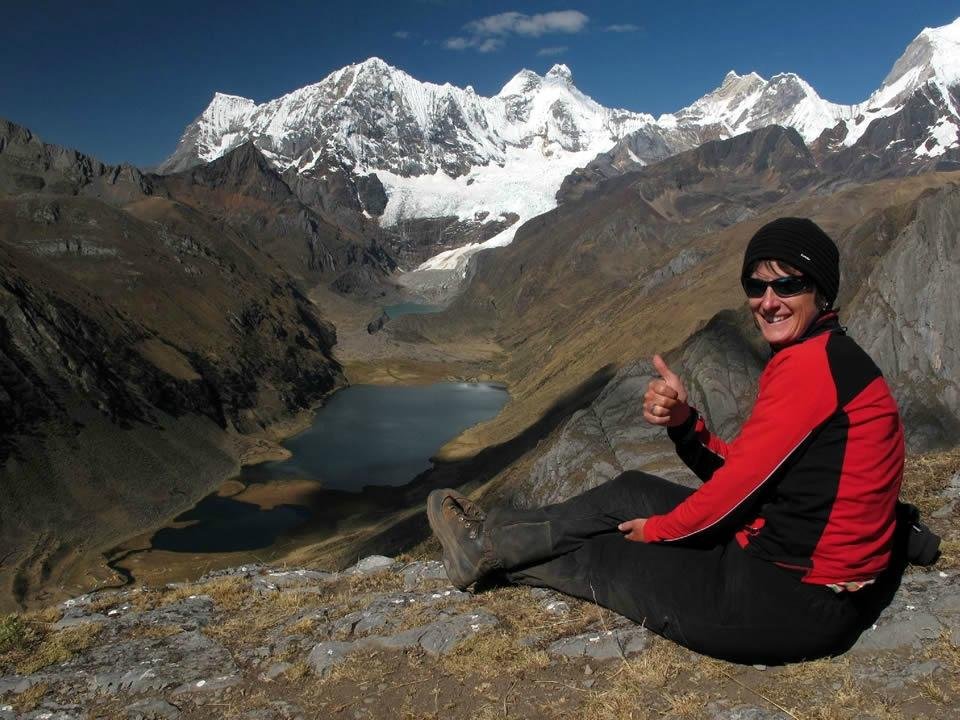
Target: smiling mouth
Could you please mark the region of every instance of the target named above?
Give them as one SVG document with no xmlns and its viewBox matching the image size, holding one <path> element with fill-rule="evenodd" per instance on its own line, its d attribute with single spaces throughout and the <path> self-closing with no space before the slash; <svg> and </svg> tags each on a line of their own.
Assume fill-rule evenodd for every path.
<svg viewBox="0 0 960 720">
<path fill-rule="evenodd" d="M 763 317 L 764 321 L 768 324 L 777 324 L 790 318 L 787 316 L 782 316 L 778 317 Z"/>
</svg>

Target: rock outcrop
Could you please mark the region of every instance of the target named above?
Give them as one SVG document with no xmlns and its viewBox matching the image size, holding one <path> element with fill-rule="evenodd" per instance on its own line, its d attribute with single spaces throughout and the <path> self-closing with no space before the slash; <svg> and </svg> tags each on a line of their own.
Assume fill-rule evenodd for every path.
<svg viewBox="0 0 960 720">
<path fill-rule="evenodd" d="M 341 572 L 248 565 L 210 574 L 193 583 L 103 592 L 70 599 L 27 623 L 14 615 L 4 619 L 0 636 L 0 717 L 77 719 L 99 717 L 183 719 L 209 716 L 228 706 L 237 717 L 277 719 L 328 715 L 353 706 L 358 717 L 395 717 L 400 704 L 415 714 L 442 701 L 447 709 L 470 711 L 493 691 L 499 710 L 508 702 L 517 717 L 552 717 L 612 700 L 624 708 L 650 707 L 646 693 L 668 693 L 681 684 L 688 698 L 700 698 L 700 717 L 786 717 L 765 709 L 764 699 L 779 698 L 783 708 L 801 703 L 834 703 L 838 676 L 860 696 L 857 708 L 878 692 L 889 709 L 913 703 L 919 688 L 940 688 L 936 708 L 948 715 L 960 700 L 949 687 L 960 642 L 959 574 L 937 570 L 907 574 L 893 603 L 844 658 L 814 663 L 799 696 L 782 697 L 783 690 L 744 697 L 718 679 L 752 672 L 755 685 L 784 683 L 805 667 L 745 668 L 709 660 L 654 636 L 643 627 L 590 604 L 549 591 L 524 588 L 496 588 L 474 595 L 450 588 L 440 563 L 432 559 L 402 563 L 388 557 L 368 557 Z M 561 712 L 547 704 L 566 688 L 576 690 Z"/>
<path fill-rule="evenodd" d="M 960 189 L 951 187 L 918 201 L 912 221 L 892 238 L 887 251 L 876 261 L 850 305 L 848 316 L 851 329 L 878 364 L 893 387 L 905 419 L 908 443 L 913 448 L 949 447 L 960 441 L 960 315 L 956 312 L 957 298 L 956 278 L 960 276 Z"/>
<path fill-rule="evenodd" d="M 625 366 L 609 381 L 597 398 L 584 409 L 576 411 L 562 426 L 554 439 L 545 443 L 530 472 L 520 483 L 511 487 L 511 502 L 520 507 L 534 507 L 564 500 L 613 478 L 627 470 L 645 471 L 694 487 L 700 484 L 677 458 L 671 442 L 666 439 L 662 430 L 647 423 L 643 418 L 642 398 L 650 381 L 657 376 L 649 360 L 640 360 Z M 670 365 L 690 369 L 684 378 L 692 404 L 710 419 L 711 428 L 722 436 L 733 437 L 752 406 L 756 382 L 764 361 L 745 332 L 744 318 L 731 313 L 721 313 L 666 359 Z"/>
</svg>

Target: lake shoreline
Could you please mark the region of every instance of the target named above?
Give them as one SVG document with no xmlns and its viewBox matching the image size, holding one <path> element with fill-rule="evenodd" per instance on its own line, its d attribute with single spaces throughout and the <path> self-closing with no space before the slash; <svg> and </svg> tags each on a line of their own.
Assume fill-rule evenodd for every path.
<svg viewBox="0 0 960 720">
<path fill-rule="evenodd" d="M 505 384 L 460 382 L 408 387 L 346 386 L 329 395 L 312 422 L 284 442 L 300 437 L 299 446 L 280 446 L 287 461 L 276 461 L 280 453 L 260 454 L 257 463 L 245 466 L 240 474 L 223 482 L 193 506 L 160 526 L 118 543 L 104 555 L 108 566 L 128 583 L 156 585 L 194 579 L 205 572 L 244 563 L 280 562 L 289 554 L 303 552 L 374 524 L 393 514 L 408 511 L 412 484 L 436 468 L 433 456 L 451 436 L 448 430 L 457 426 L 452 417 L 462 418 L 453 438 L 465 428 L 495 416 L 509 399 Z M 410 427 L 395 427 L 392 437 L 383 437 L 377 453 L 360 458 L 360 449 L 377 437 L 378 427 L 391 425 L 393 416 Z M 368 431 L 350 425 L 350 417 L 358 412 L 371 423 Z M 328 481 L 322 482 L 302 467 L 318 462 Z M 417 412 L 436 426 L 434 431 L 416 427 Z M 378 477 L 378 482 L 353 485 L 349 477 Z M 343 454 L 343 468 L 331 455 L 338 447 Z M 348 437 L 335 436 L 339 427 Z M 229 538 L 230 532 L 237 533 L 235 542 Z M 390 472 L 380 463 L 390 463 Z M 272 455 L 273 463 L 262 462 Z"/>
</svg>

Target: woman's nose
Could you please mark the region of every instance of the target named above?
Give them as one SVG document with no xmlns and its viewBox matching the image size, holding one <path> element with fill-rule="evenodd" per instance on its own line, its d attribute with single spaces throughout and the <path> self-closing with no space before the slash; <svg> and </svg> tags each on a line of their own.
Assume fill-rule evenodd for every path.
<svg viewBox="0 0 960 720">
<path fill-rule="evenodd" d="M 765 309 L 773 309 L 779 306 L 780 300 L 774 291 L 773 288 L 768 286 L 765 291 L 761 301 L 761 306 Z"/>
</svg>

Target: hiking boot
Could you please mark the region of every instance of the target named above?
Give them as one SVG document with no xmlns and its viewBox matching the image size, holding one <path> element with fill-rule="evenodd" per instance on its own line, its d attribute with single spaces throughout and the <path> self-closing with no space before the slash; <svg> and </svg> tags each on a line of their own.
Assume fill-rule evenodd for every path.
<svg viewBox="0 0 960 720">
<path fill-rule="evenodd" d="M 463 590 L 498 565 L 493 555 L 484 531 L 485 514 L 478 505 L 465 496 L 451 489 L 439 489 L 431 492 L 427 499 L 427 513 L 430 526 L 443 548 L 443 563 L 449 580 L 456 587 Z"/>
</svg>

